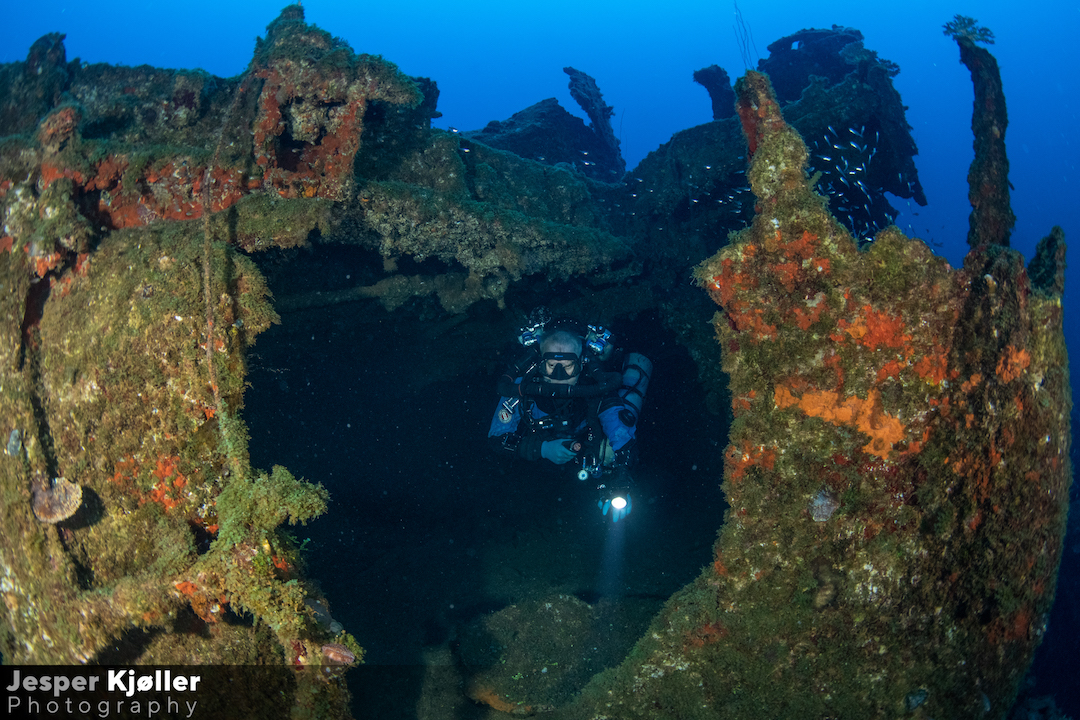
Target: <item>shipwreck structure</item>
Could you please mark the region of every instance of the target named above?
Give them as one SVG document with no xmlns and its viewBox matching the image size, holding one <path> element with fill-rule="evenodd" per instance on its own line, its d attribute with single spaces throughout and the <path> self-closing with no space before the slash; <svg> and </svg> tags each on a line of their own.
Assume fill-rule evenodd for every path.
<svg viewBox="0 0 1080 720">
<path fill-rule="evenodd" d="M 805 36 L 838 53 L 829 82 L 817 76 L 782 108 L 766 76 L 751 71 L 737 85 L 737 115 L 683 132 L 616 183 L 483 144 L 481 136 L 435 131 L 437 88 L 306 24 L 300 6 L 289 6 L 268 27 L 245 74 L 228 80 L 200 72 L 68 63 L 60 34 L 37 41 L 25 61 L 0 68 L 0 334 L 0 424 L 7 450 L 0 460 L 0 652 L 7 663 L 250 664 L 283 668 L 262 699 L 265 715 L 348 716 L 345 669 L 362 661 L 361 645 L 338 622 L 285 525 L 306 522 L 326 509 L 327 490 L 280 467 L 252 468 L 242 408 L 252 343 L 284 313 L 365 302 L 422 328 L 466 328 L 464 343 L 439 368 L 451 376 L 515 325 L 508 316 L 556 289 L 601 322 L 646 311 L 657 313 L 694 358 L 713 413 L 730 416 L 723 485 L 729 505 L 711 563 L 697 580 L 673 596 L 622 664 L 569 685 L 544 701 L 520 695 L 494 671 L 474 698 L 506 713 L 528 708 L 562 717 L 1004 717 L 1043 631 L 1054 590 L 1067 509 L 1070 389 L 1061 324 L 1064 235 L 1054 228 L 1028 266 L 1008 247 L 1002 121 L 975 122 L 992 156 L 974 172 L 977 211 L 964 268 L 955 269 L 888 223 L 884 191 L 923 201 L 891 66 L 862 48 L 858 31 L 834 28 Z M 291 250 L 346 247 L 361 259 L 343 284 L 300 287 L 271 298 L 267 275 L 288 276 Z M 863 210 L 857 210 L 814 153 L 833 122 L 867 141 L 862 173 Z M 588 75 L 567 69 L 599 107 L 594 124 L 611 114 Z M 963 36 L 959 44 L 993 80 L 988 55 Z M 564 599 L 584 628 L 593 611 L 576 600 Z M 536 604 L 504 610 L 498 622 L 512 624 Z M 613 136 L 597 127 L 621 172 Z"/>
<path fill-rule="evenodd" d="M 760 208 L 752 225 L 696 271 L 696 278 L 722 308 L 715 320 L 736 417 L 729 438 L 724 488 L 731 506 L 715 548 L 715 561 L 696 582 L 674 596 L 624 664 L 590 686 L 584 697 L 617 717 L 1005 717 L 1045 627 L 1060 557 L 1068 504 L 1070 391 L 1061 322 L 1063 239 L 1057 227 L 1042 241 L 1030 266 L 996 240 L 977 237 L 962 269 L 952 269 L 920 242 L 889 228 L 863 253 L 806 182 L 806 144 L 784 121 L 766 76 L 750 72 L 738 83 L 738 108 L 753 157 L 748 175 Z"/>
</svg>

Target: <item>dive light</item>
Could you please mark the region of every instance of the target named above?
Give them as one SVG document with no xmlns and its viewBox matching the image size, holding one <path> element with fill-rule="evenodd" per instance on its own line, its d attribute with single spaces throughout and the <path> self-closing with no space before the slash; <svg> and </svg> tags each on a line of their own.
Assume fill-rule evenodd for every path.
<svg viewBox="0 0 1080 720">
<path fill-rule="evenodd" d="M 630 513 L 632 506 L 632 500 L 627 487 L 614 487 L 610 488 L 602 484 L 597 487 L 601 494 L 597 504 L 604 516 L 611 512 L 614 522 Z"/>
</svg>

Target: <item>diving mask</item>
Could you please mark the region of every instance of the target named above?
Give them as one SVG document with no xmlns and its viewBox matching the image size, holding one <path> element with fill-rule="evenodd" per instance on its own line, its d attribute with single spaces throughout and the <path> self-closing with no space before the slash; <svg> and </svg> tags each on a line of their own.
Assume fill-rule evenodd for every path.
<svg viewBox="0 0 1080 720">
<path fill-rule="evenodd" d="M 546 352 L 541 357 L 540 369 L 545 378 L 554 381 L 567 381 L 577 376 L 581 370 L 581 361 L 577 354 L 566 352 Z"/>
</svg>

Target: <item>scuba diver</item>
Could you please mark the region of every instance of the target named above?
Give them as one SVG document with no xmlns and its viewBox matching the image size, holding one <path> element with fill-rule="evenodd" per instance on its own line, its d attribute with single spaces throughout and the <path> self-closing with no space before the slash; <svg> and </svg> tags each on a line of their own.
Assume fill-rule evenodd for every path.
<svg viewBox="0 0 1080 720">
<path fill-rule="evenodd" d="M 616 523 L 631 512 L 629 468 L 636 462 L 636 429 L 653 364 L 640 353 L 625 353 L 614 346 L 611 332 L 598 325 L 583 325 L 569 318 L 552 319 L 545 307 L 535 309 L 517 339 L 526 351 L 499 379 L 497 389 L 501 397 L 487 436 L 496 453 L 533 461 L 545 460 L 556 465 L 574 464 L 579 481 L 594 480 L 600 493 L 598 507 Z"/>
</svg>

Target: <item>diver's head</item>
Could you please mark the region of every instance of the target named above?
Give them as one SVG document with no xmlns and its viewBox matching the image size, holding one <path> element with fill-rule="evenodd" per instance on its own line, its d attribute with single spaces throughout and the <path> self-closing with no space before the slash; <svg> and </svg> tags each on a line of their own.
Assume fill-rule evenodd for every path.
<svg viewBox="0 0 1080 720">
<path fill-rule="evenodd" d="M 581 338 L 566 330 L 556 330 L 545 335 L 540 343 L 540 351 L 541 355 L 540 368 L 544 381 L 550 383 L 572 385 L 577 383 L 578 377 L 582 369 L 582 352 L 583 346 Z"/>
</svg>

